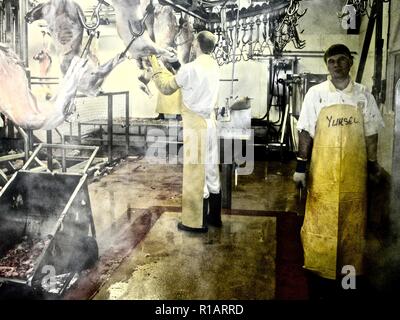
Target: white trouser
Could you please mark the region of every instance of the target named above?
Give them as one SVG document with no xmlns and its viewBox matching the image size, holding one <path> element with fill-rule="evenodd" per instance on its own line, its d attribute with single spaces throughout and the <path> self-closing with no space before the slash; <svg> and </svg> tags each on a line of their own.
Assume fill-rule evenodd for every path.
<svg viewBox="0 0 400 320">
<path fill-rule="evenodd" d="M 205 171 L 204 198 L 208 198 L 210 193 L 219 193 L 220 191 L 219 161 L 219 156 L 218 139 L 216 121 L 213 119 L 205 119 L 207 125 L 207 129 L 205 165 Z"/>
</svg>

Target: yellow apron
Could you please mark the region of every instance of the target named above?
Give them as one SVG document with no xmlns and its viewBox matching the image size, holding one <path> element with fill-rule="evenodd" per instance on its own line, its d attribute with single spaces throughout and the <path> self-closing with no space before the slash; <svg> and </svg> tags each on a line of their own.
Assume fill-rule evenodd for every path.
<svg viewBox="0 0 400 320">
<path fill-rule="evenodd" d="M 158 96 L 156 110 L 157 113 L 170 114 L 174 115 L 178 114 L 182 114 L 180 108 L 182 99 L 181 94 L 181 90 L 178 90 L 171 95 L 165 95 L 160 92 L 159 91 Z"/>
<path fill-rule="evenodd" d="M 199 228 L 203 227 L 203 198 L 205 179 L 205 170 L 206 140 L 207 124 L 204 118 L 189 109 L 182 103 L 181 107 L 183 124 L 184 159 L 183 174 L 182 199 L 182 211 L 181 222 L 186 226 L 194 228 Z"/>
<path fill-rule="evenodd" d="M 203 228 L 203 201 L 205 178 L 205 162 L 207 139 L 207 124 L 206 120 L 189 109 L 183 104 L 181 92 L 172 73 L 160 66 L 156 57 L 153 55 L 149 59 L 153 69 L 153 79 L 157 87 L 162 94 L 166 94 L 165 98 L 170 98 L 168 95 L 174 96 L 177 108 L 172 113 L 171 108 L 168 108 L 169 113 L 175 114 L 182 113 L 183 127 L 184 156 L 182 195 L 182 210 L 181 221 L 183 225 L 194 228 Z M 175 106 L 175 102 L 171 103 L 166 103 L 166 105 Z"/>
<path fill-rule="evenodd" d="M 343 266 L 348 265 L 354 266 L 357 274 L 362 274 L 363 270 L 362 266 L 366 220 L 366 184 L 367 172 L 366 168 L 367 158 L 363 122 L 363 116 L 359 108 L 347 105 L 332 105 L 321 110 L 318 118 L 314 140 L 310 169 L 309 184 L 304 222 L 301 231 L 301 236 L 304 252 L 304 268 L 308 269 L 325 278 L 334 279 L 340 274 Z"/>
</svg>

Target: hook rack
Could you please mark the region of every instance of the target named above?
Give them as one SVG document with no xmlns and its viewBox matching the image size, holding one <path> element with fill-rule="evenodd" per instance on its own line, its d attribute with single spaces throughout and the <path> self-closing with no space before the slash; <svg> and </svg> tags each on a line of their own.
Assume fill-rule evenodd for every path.
<svg viewBox="0 0 400 320">
<path fill-rule="evenodd" d="M 298 20 L 306 14 L 307 8 L 300 10 L 300 0 L 290 0 L 290 4 L 279 13 L 263 12 L 255 12 L 251 17 L 247 14 L 241 18 L 238 11 L 239 19 L 227 22 L 225 33 L 222 27 L 222 22 L 213 24 L 213 29 L 216 33 L 218 37 L 217 45 L 214 52 L 214 55 L 220 65 L 236 62 L 242 60 L 247 61 L 255 56 L 267 54 L 271 54 L 271 48 L 278 54 L 283 51 L 286 45 L 291 41 L 296 49 L 303 49 L 306 44 L 305 40 L 300 40 L 300 35 L 304 30 L 298 31 Z"/>
</svg>

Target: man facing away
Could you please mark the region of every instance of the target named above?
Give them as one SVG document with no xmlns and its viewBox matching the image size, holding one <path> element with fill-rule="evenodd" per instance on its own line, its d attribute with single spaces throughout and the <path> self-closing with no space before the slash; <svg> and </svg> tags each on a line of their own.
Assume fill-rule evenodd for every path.
<svg viewBox="0 0 400 320">
<path fill-rule="evenodd" d="M 218 227 L 222 227 L 221 216 L 221 201 L 220 182 L 218 162 L 219 153 L 218 148 L 218 140 L 214 110 L 217 106 L 219 87 L 219 67 L 216 61 L 211 56 L 216 43 L 216 37 L 210 32 L 201 30 L 193 41 L 192 46 L 196 59 L 188 64 L 183 65 L 175 75 L 171 73 L 165 68 L 161 67 L 155 55 L 150 57 L 153 70 L 153 79 L 160 92 L 165 95 L 171 95 L 180 89 L 182 98 L 181 110 L 183 121 L 184 151 L 182 209 L 181 222 L 177 225 L 180 230 L 195 232 L 208 232 L 207 224 Z M 170 60 L 178 60 L 175 56 Z"/>
</svg>

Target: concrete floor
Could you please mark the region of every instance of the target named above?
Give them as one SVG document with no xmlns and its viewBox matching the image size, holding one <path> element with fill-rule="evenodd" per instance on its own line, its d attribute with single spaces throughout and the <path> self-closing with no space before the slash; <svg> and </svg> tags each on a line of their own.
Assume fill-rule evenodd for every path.
<svg viewBox="0 0 400 320">
<path fill-rule="evenodd" d="M 193 235 L 177 230 L 176 225 L 179 220 L 181 197 L 182 165 L 153 165 L 143 159 L 131 157 L 114 168 L 112 172 L 89 185 L 92 209 L 98 236 L 100 260 L 95 268 L 84 273 L 78 282 L 67 294 L 66 299 L 274 299 L 277 291 L 277 220 L 280 216 L 302 211 L 298 195 L 291 179 L 294 163 L 268 162 L 256 162 L 253 174 L 249 176 L 240 176 L 232 196 L 232 210 L 224 210 L 223 219 L 224 225 L 222 230 L 211 228 L 207 234 Z M 302 268 L 298 262 L 296 268 Z"/>
<path fill-rule="evenodd" d="M 150 299 L 175 300 L 195 299 L 232 300 L 309 299 L 310 293 L 307 278 L 302 267 L 303 255 L 299 232 L 304 214 L 305 194 L 301 199 L 292 181 L 295 161 L 283 162 L 278 160 L 256 161 L 252 175 L 238 177 L 238 184 L 232 192 L 232 209 L 223 209 L 223 229 L 210 227 L 207 234 L 193 234 L 180 231 L 176 227 L 181 211 L 182 165 L 158 165 L 150 163 L 144 158 L 131 156 L 121 162 L 113 168 L 109 167 L 106 175 L 92 178 L 89 184 L 89 192 L 99 248 L 99 260 L 94 267 L 81 273 L 79 278 L 62 298 L 68 300 L 124 300 L 146 300 Z M 380 275 L 382 268 L 378 261 L 384 244 L 375 234 L 370 232 L 367 239 L 367 257 L 370 261 L 370 274 L 381 283 Z M 372 193 L 373 210 L 386 199 Z M 371 215 L 369 220 L 378 222 L 377 216 Z"/>
<path fill-rule="evenodd" d="M 94 299 L 151 299 L 155 300 L 160 299 L 166 300 L 173 299 L 273 299 L 275 291 L 275 263 L 274 259 L 276 250 L 276 226 L 275 217 L 263 217 L 225 216 L 223 221 L 224 225 L 222 230 L 210 229 L 207 235 L 195 235 L 176 231 L 176 224 L 179 218 L 179 213 L 165 212 L 159 219 L 148 234 L 103 286 Z"/>
</svg>

